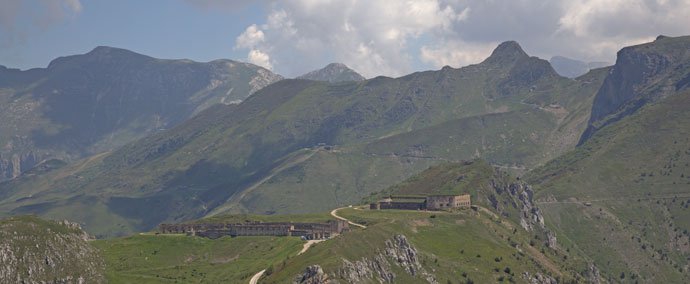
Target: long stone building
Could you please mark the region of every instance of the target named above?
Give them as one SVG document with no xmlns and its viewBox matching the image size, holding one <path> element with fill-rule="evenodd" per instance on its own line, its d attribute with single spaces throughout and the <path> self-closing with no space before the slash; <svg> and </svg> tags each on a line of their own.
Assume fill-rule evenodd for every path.
<svg viewBox="0 0 690 284">
<path fill-rule="evenodd" d="M 370 204 L 370 209 L 376 210 L 387 209 L 418 210 L 442 210 L 460 208 L 467 208 L 471 207 L 471 201 L 469 193 L 462 195 L 442 195 L 420 196 L 392 196 L 388 198 L 380 200 L 378 202 Z"/>
<path fill-rule="evenodd" d="M 161 224 L 159 227 L 159 233 L 168 234 L 184 234 L 205 237 L 213 239 L 225 236 L 237 237 L 238 236 L 298 236 L 307 239 L 326 239 L 349 230 L 349 225 L 346 221 L 340 220 L 330 220 L 325 223 L 304 223 L 282 222 L 255 222 L 233 223 L 193 223 L 171 224 Z"/>
</svg>

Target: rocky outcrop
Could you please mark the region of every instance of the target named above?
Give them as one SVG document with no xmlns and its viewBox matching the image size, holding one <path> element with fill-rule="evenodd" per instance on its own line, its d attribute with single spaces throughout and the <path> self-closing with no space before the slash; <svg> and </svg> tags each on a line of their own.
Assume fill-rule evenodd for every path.
<svg viewBox="0 0 690 284">
<path fill-rule="evenodd" d="M 499 180 L 491 180 L 490 184 L 494 191 L 487 198 L 493 209 L 500 214 L 508 218 L 513 214 L 517 214 L 518 222 L 522 228 L 528 231 L 537 231 L 542 233 L 545 239 L 545 245 L 551 248 L 557 248 L 557 236 L 545 226 L 544 217 L 541 210 L 534 201 L 534 192 L 530 186 L 523 182 L 519 182 L 506 183 Z"/>
<path fill-rule="evenodd" d="M 599 284 L 602 283 L 602 279 L 599 270 L 593 263 L 588 266 L 587 270 L 583 273 L 586 279 L 587 283 L 595 284 Z"/>
<path fill-rule="evenodd" d="M 324 273 L 323 269 L 318 265 L 311 265 L 306 268 L 302 275 L 298 276 L 293 283 L 298 284 L 325 284 L 334 283 L 328 279 L 328 275 Z"/>
<path fill-rule="evenodd" d="M 32 168 L 40 162 L 41 158 L 36 154 L 32 150 L 27 153 L 17 153 L 11 154 L 8 158 L 0 153 L 0 181 L 6 179 L 12 179 L 17 177 L 27 170 Z"/>
<path fill-rule="evenodd" d="M 369 280 L 376 280 L 381 283 L 395 283 L 396 274 L 391 270 L 391 265 L 396 265 L 412 276 L 419 277 L 429 283 L 438 283 L 434 276 L 426 271 L 422 266 L 419 260 L 419 256 L 417 250 L 408 240 L 404 235 L 395 235 L 393 238 L 385 242 L 386 247 L 383 251 L 378 253 L 372 258 L 363 258 L 357 261 L 351 262 L 345 259 L 343 261 L 343 265 L 338 272 L 338 276 L 349 283 L 365 283 Z"/>
<path fill-rule="evenodd" d="M 407 239 L 404 235 L 395 235 L 392 239 L 386 240 L 385 247 L 382 251 L 378 251 L 373 257 L 364 257 L 358 260 L 352 261 L 344 259 L 342 265 L 333 275 L 347 283 L 370 283 L 372 280 L 380 283 L 396 283 L 396 275 L 391 268 L 394 265 L 400 267 L 408 274 L 428 283 L 434 284 L 438 283 L 435 276 L 424 269 L 419 260 L 419 256 L 417 250 Z M 316 265 L 308 266 L 303 274 L 297 277 L 294 283 L 337 283 L 333 280 L 329 280 L 329 275 L 323 272 L 320 266 Z"/>
<path fill-rule="evenodd" d="M 518 210 L 519 216 L 519 223 L 525 230 L 530 231 L 534 230 L 536 227 L 541 228 L 545 228 L 543 216 L 540 209 L 536 206 L 533 199 L 534 193 L 531 187 L 523 183 L 511 183 L 506 185 L 496 181 L 497 180 L 491 180 L 491 186 L 495 191 L 495 195 L 493 194 L 489 196 L 489 201 L 494 209 L 502 215 L 507 215 L 508 208 L 503 207 L 506 205 L 498 199 L 504 200 L 511 205 L 513 208 Z"/>
<path fill-rule="evenodd" d="M 66 221 L 61 222 L 47 221 L 29 216 L 21 216 L 0 221 L 0 282 L 7 283 L 104 283 L 104 264 L 100 256 L 99 251 L 88 243 L 89 236 L 77 224 Z"/>
<path fill-rule="evenodd" d="M 616 62 L 595 97 L 593 104 L 589 125 L 581 137 L 580 145 L 588 139 L 599 129 L 633 113 L 643 106 L 672 94 L 681 89 L 683 78 L 688 75 L 687 67 L 690 63 L 690 55 L 686 52 L 690 47 L 690 36 L 676 38 L 666 37 L 659 37 L 654 42 L 641 45 L 624 48 L 618 52 Z"/>
<path fill-rule="evenodd" d="M 523 277 L 528 283 L 533 284 L 558 284 L 558 281 L 554 278 L 550 276 L 539 273 L 532 275 L 528 272 L 523 272 Z"/>
</svg>

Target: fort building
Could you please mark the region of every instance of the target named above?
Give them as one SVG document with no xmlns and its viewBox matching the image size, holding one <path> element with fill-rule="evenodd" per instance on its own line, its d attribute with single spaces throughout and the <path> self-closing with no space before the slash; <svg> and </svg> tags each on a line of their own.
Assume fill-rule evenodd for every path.
<svg viewBox="0 0 690 284">
<path fill-rule="evenodd" d="M 236 237 L 239 236 L 297 236 L 308 240 L 317 239 L 327 239 L 350 229 L 347 221 L 339 220 L 329 220 L 328 222 L 322 223 L 305 223 L 283 222 L 255 222 L 233 223 L 194 223 L 172 224 L 161 224 L 159 227 L 159 232 L 165 234 L 184 234 L 209 238 L 214 239 L 226 236 Z"/>
<path fill-rule="evenodd" d="M 442 210 L 460 208 L 469 208 L 471 205 L 470 194 L 465 194 L 463 195 L 441 195 L 419 196 L 391 196 L 389 197 L 370 204 L 370 209 L 376 210 L 389 209 L 416 210 Z"/>
</svg>

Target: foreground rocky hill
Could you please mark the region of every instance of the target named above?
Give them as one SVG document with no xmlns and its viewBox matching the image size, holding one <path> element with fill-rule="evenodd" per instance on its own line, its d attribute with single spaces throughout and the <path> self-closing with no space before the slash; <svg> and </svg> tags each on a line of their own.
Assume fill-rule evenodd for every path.
<svg viewBox="0 0 690 284">
<path fill-rule="evenodd" d="M 43 220 L 32 216 L 21 216 L 0 220 L 0 282 L 5 283 L 105 283 L 105 265 L 100 252 L 89 243 L 89 235 L 80 229 L 79 225 L 65 221 L 60 222 Z"/>
<path fill-rule="evenodd" d="M 206 63 L 200 63 L 187 60 L 170 60 L 158 59 L 117 48 L 98 47 L 86 54 L 62 57 L 53 60 L 47 68 L 39 68 L 23 71 L 0 66 L 0 174 L 0 180 L 15 178 L 44 161 L 51 159 L 58 159 L 68 162 L 118 147 L 135 140 L 179 124 L 202 110 L 219 103 L 238 103 L 256 91 L 283 78 L 259 66 L 227 60 L 218 60 Z"/>
<path fill-rule="evenodd" d="M 111 235 L 149 229 L 161 222 L 191 219 L 229 212 L 278 213 L 322 212 L 337 207 L 358 202 L 364 196 L 383 189 L 434 164 L 482 157 L 494 164 L 517 171 L 523 171 L 545 162 L 574 147 L 587 122 L 592 98 L 606 74 L 606 69 L 596 70 L 575 80 L 560 77 L 545 60 L 528 56 L 516 42 L 502 43 L 483 63 L 457 69 L 447 67 L 440 70 L 415 73 L 396 79 L 380 77 L 360 82 L 329 83 L 304 80 L 285 80 L 268 86 L 238 105 L 212 107 L 177 127 L 148 137 L 104 155 L 94 156 L 79 163 L 38 175 L 25 177 L 0 185 L 0 210 L 14 214 L 31 213 L 77 219 L 96 235 Z M 99 218 L 84 218 L 84 210 Z"/>
</svg>

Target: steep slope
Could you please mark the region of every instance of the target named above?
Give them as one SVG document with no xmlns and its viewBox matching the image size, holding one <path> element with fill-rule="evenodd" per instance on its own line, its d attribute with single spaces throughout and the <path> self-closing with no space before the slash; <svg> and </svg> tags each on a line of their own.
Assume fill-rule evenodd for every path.
<svg viewBox="0 0 690 284">
<path fill-rule="evenodd" d="M 98 251 L 88 243 L 88 236 L 78 225 L 65 221 L 61 222 L 45 221 L 33 216 L 21 216 L 0 220 L 0 281 L 4 283 L 105 283 L 104 270 L 104 263 Z"/>
<path fill-rule="evenodd" d="M 63 57 L 53 60 L 47 68 L 23 71 L 0 67 L 0 132 L 0 180 L 16 177 L 42 161 L 54 158 L 71 161 L 104 151 L 110 150 L 155 132 L 175 126 L 200 111 L 216 103 L 237 103 L 262 87 L 281 79 L 278 75 L 254 65 L 226 60 L 218 60 L 206 63 L 199 63 L 186 60 L 161 60 L 122 49 L 107 47 L 98 47 L 86 54 Z"/>
<path fill-rule="evenodd" d="M 690 36 L 678 37 L 670 37 L 660 36 L 653 42 L 624 48 L 618 52 L 616 63 L 595 97 L 588 128 L 582 136 L 581 142 L 586 141 L 595 132 L 605 126 L 635 112 L 644 105 L 690 87 Z"/>
<path fill-rule="evenodd" d="M 575 78 L 585 74 L 593 69 L 601 68 L 612 64 L 604 62 L 585 62 L 561 56 L 553 56 L 549 61 L 552 66 L 556 72 L 562 76 L 570 78 Z"/>
<path fill-rule="evenodd" d="M 643 282 L 688 282 L 690 278 L 689 266 L 690 248 L 689 244 L 690 212 L 687 208 L 690 203 L 690 128 L 690 92 L 683 91 L 642 107 L 632 114 L 599 130 L 577 149 L 549 163 L 530 174 L 530 182 L 536 185 L 538 204 L 543 209 L 546 222 L 557 234 L 560 240 L 568 240 L 568 246 L 585 254 L 611 278 L 624 277 L 638 277 Z"/>
<path fill-rule="evenodd" d="M 443 161 L 488 156 L 493 163 L 524 170 L 539 164 L 573 147 L 579 134 L 585 127 L 591 100 L 606 71 L 600 69 L 574 81 L 558 76 L 546 61 L 527 55 L 515 41 L 501 44 L 483 63 L 458 69 L 447 68 L 437 71 L 419 72 L 395 79 L 380 77 L 360 82 L 329 83 L 304 80 L 285 80 L 268 86 L 238 105 L 213 107 L 175 128 L 148 137 L 113 152 L 91 158 L 46 174 L 29 176 L 0 185 L 0 211 L 9 214 L 31 212 L 83 221 L 88 229 L 99 235 L 121 234 L 135 230 L 146 230 L 165 220 L 184 220 L 226 212 L 285 213 L 321 212 L 358 201 L 364 196 L 392 185 L 429 166 Z M 459 129 L 456 125 L 475 125 L 478 127 Z M 485 141 L 480 148 L 473 144 L 476 140 Z M 465 142 L 456 144 L 457 137 L 466 137 Z M 418 142 L 422 132 L 429 140 Z M 536 145 L 544 151 L 530 150 Z"/>
<path fill-rule="evenodd" d="M 321 69 L 315 70 L 300 76 L 296 79 L 302 79 L 309 80 L 330 82 L 332 83 L 337 82 L 358 81 L 362 81 L 366 79 L 355 71 L 351 69 L 345 65 L 341 63 L 331 63 Z"/>
</svg>

